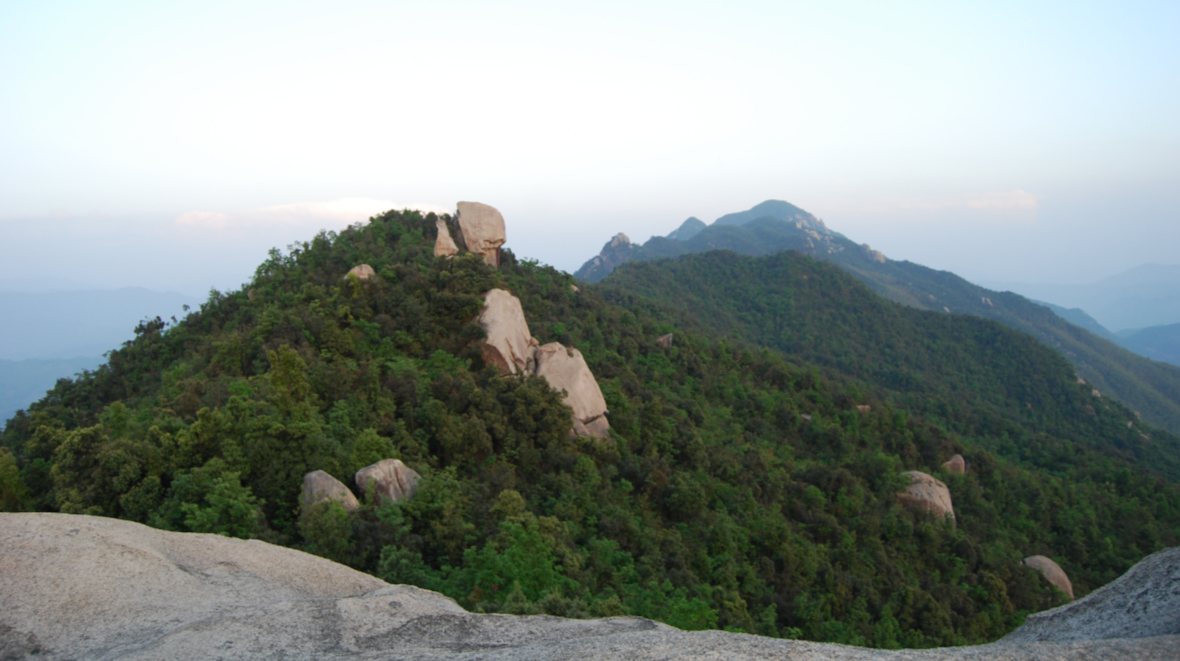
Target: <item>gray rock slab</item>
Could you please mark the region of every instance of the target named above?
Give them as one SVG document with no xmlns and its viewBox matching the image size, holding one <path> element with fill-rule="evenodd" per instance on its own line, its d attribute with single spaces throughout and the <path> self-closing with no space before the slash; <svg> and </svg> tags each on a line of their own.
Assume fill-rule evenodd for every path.
<svg viewBox="0 0 1180 661">
<path fill-rule="evenodd" d="M 954 659 L 973 660 L 1176 659 L 1180 636 L 1078 641 L 1003 641 L 979 647 L 885 651 L 713 631 L 686 632 L 639 617 L 574 620 L 545 616 L 478 615 L 466 612 L 448 597 L 409 586 L 391 585 L 338 564 L 291 549 L 213 535 L 165 532 L 127 521 L 77 515 L 0 513 L 0 659 L 415 659 L 505 660 L 582 659 L 589 661 L 698 659 L 899 660 Z M 1140 578 L 1131 582 L 1151 598 L 1165 583 Z M 1129 627 L 1122 633 L 1151 632 L 1156 628 Z M 1156 562 L 1148 573 L 1167 567 Z M 1088 597 L 1066 608 L 1087 603 Z"/>
<path fill-rule="evenodd" d="M 1152 554 L 1137 564 L 1121 577 L 1081 599 L 1048 611 L 1030 615 L 1023 626 L 1005 637 L 1003 641 L 1075 641 L 1120 638 L 1139 638 L 1180 635 L 1180 546 Z M 1180 644 L 1174 652 L 1174 658 L 1180 659 Z"/>
</svg>

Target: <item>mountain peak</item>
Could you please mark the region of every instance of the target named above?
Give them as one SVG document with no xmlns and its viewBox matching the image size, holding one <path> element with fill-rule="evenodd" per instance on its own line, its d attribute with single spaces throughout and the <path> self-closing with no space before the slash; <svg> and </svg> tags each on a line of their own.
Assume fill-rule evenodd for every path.
<svg viewBox="0 0 1180 661">
<path fill-rule="evenodd" d="M 810 213 L 794 205 L 782 200 L 767 200 L 746 211 L 728 214 L 717 219 L 712 225 L 718 226 L 733 225 L 743 225 L 753 220 L 765 217 L 770 217 L 785 221 L 802 223 L 799 226 L 827 233 L 827 229 L 820 220 Z"/>
</svg>

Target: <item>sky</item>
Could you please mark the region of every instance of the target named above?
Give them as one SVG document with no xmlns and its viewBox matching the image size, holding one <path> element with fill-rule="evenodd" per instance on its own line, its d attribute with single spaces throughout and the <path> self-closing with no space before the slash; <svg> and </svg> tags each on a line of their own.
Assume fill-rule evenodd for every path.
<svg viewBox="0 0 1180 661">
<path fill-rule="evenodd" d="M 670 232 L 690 215 L 708 221 L 769 199 L 785 199 L 823 218 L 829 227 L 887 254 L 988 282 L 1088 283 L 1147 262 L 1180 262 L 1180 2 L 595 2 L 65 2 L 0 2 L 0 282 L 53 281 L 76 287 L 141 286 L 196 295 L 245 283 L 268 250 L 358 221 L 387 208 L 453 209 L 458 200 L 484 201 L 503 211 L 513 252 L 573 272 L 618 231 L 638 240 Z"/>
</svg>

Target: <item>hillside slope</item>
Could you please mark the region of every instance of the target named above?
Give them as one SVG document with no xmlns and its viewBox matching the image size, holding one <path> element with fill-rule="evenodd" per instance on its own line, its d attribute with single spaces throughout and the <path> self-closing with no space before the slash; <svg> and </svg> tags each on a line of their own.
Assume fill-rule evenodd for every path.
<svg viewBox="0 0 1180 661">
<path fill-rule="evenodd" d="M 1180 367 L 1147 359 L 1062 319 L 1048 309 L 1015 294 L 994 292 L 973 284 L 949 272 L 935 270 L 906 261 L 889 260 L 879 252 L 827 229 L 819 219 L 790 205 L 784 207 L 768 202 L 754 208 L 787 215 L 786 219 L 764 215 L 739 225 L 714 223 L 684 242 L 657 236 L 641 246 L 617 244 L 604 246 L 603 254 L 587 262 L 575 276 L 591 282 L 601 280 L 620 264 L 632 261 L 645 261 L 715 250 L 731 250 L 741 254 L 758 256 L 791 250 L 834 263 L 860 279 L 885 298 L 916 308 L 986 317 L 1029 334 L 1067 358 L 1081 376 L 1105 394 L 1126 403 L 1149 423 L 1180 434 Z M 739 222 L 749 217 L 749 213 L 727 216 Z"/>
<path fill-rule="evenodd" d="M 576 289 L 570 275 L 502 253 L 495 269 L 475 254 L 435 258 L 436 218 L 392 211 L 340 233 L 323 233 L 283 254 L 275 250 L 244 291 L 218 293 L 176 324 L 150 320 L 99 369 L 56 387 L 0 433 L 0 508 L 113 516 L 169 530 L 252 537 L 313 552 L 382 578 L 442 592 L 473 611 L 572 616 L 640 615 L 688 629 L 726 628 L 777 636 L 886 647 L 924 647 L 992 641 L 1065 598 L 1020 559 L 1037 553 L 1055 558 L 1081 596 L 1114 579 L 1150 552 L 1178 543 L 1180 490 L 1164 462 L 1148 471 L 1135 436 L 1102 435 L 1126 413 L 1098 404 L 1064 361 L 1027 338 L 990 322 L 911 311 L 882 301 L 830 265 L 816 271 L 817 295 L 843 302 L 844 326 L 899 310 L 949 320 L 958 332 L 921 338 L 915 350 L 952 358 L 992 345 L 993 362 L 967 376 L 1006 395 L 980 416 L 941 386 L 921 391 L 916 412 L 900 407 L 893 391 L 726 336 L 642 299 L 613 305 L 596 286 Z M 610 407 L 608 438 L 571 437 L 572 412 L 543 377 L 506 375 L 483 361 L 486 332 L 476 319 L 492 287 L 518 296 L 533 337 L 581 351 Z M 352 512 L 330 502 L 309 506 L 300 496 L 303 475 L 321 469 L 358 493 L 357 470 L 393 457 L 423 475 L 412 501 L 363 500 Z M 899 501 L 912 469 L 939 476 L 953 496 L 954 522 Z M 947 424 L 966 414 L 996 434 L 965 435 Z M 1036 413 L 1009 417 L 1002 403 L 1027 396 Z M 967 473 L 951 473 L 941 465 L 957 453 L 966 458 Z M 373 268 L 367 280 L 345 275 L 363 263 Z"/>
</svg>

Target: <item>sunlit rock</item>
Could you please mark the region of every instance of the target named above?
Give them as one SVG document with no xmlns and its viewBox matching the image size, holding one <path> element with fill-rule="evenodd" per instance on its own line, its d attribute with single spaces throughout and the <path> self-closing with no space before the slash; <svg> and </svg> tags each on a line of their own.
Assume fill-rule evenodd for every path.
<svg viewBox="0 0 1180 661">
<path fill-rule="evenodd" d="M 310 507 L 326 500 L 334 500 L 340 503 L 343 508 L 350 511 L 358 509 L 360 505 L 354 494 L 341 482 L 322 470 L 318 470 L 304 474 L 302 498 L 305 507 Z"/>
<path fill-rule="evenodd" d="M 1023 563 L 1029 567 L 1038 570 L 1052 585 L 1065 594 L 1072 600 L 1075 598 L 1071 582 L 1067 575 L 1055 561 L 1043 555 L 1034 555 L 1024 559 Z"/>
<path fill-rule="evenodd" d="M 520 301 L 509 292 L 499 289 L 492 289 L 485 296 L 485 303 L 478 320 L 486 331 L 487 339 L 482 349 L 485 362 L 496 366 L 504 374 L 532 371 L 529 366 L 535 344 L 525 319 Z"/>
<path fill-rule="evenodd" d="M 966 473 L 966 464 L 964 458 L 959 454 L 954 454 L 948 461 L 943 463 L 942 466 L 947 472 L 954 474 L 962 474 Z"/>
<path fill-rule="evenodd" d="M 928 474 L 917 471 L 910 471 L 902 474 L 910 477 L 911 483 L 904 492 L 898 495 L 898 501 L 905 506 L 915 509 L 935 513 L 954 522 L 955 518 L 950 492 L 945 484 Z"/>
<path fill-rule="evenodd" d="M 370 500 L 376 500 L 379 496 L 395 502 L 411 499 L 416 493 L 420 475 L 397 459 L 386 459 L 356 471 L 355 482 Z"/>
<path fill-rule="evenodd" d="M 536 348 L 536 373 L 545 378 L 555 390 L 566 392 L 564 403 L 572 409 L 575 420 L 585 427 L 587 435 L 598 436 L 606 436 L 609 424 L 605 416 L 607 409 L 605 401 L 600 389 L 583 356 L 577 349 L 567 348 L 559 343 L 550 343 Z M 575 425 L 575 432 L 580 432 L 580 428 Z"/>
<path fill-rule="evenodd" d="M 506 241 L 506 232 L 504 220 L 499 211 L 488 205 L 475 202 L 458 202 L 459 223 L 467 250 L 483 255 L 486 262 L 494 267 L 500 265 L 500 248 Z"/>
<path fill-rule="evenodd" d="M 458 248 L 451 235 L 448 225 L 442 218 L 436 220 L 437 236 L 434 251 L 436 257 L 441 256 L 450 257 L 458 254 Z"/>
<path fill-rule="evenodd" d="M 375 271 L 369 264 L 361 264 L 354 267 L 345 275 L 353 275 L 362 280 L 366 280 L 377 275 Z"/>
</svg>

